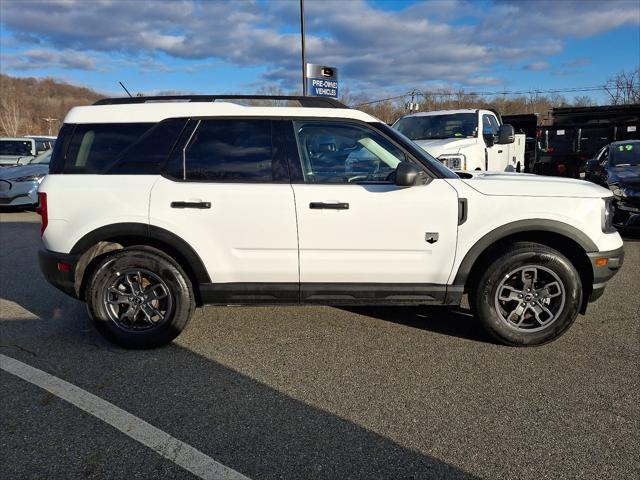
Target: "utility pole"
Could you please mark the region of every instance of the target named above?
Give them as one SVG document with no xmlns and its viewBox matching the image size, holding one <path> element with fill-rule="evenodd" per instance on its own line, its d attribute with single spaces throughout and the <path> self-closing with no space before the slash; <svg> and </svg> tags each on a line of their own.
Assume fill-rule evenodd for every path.
<svg viewBox="0 0 640 480">
<path fill-rule="evenodd" d="M 51 136 L 51 125 L 53 121 L 58 121 L 58 119 L 56 118 L 48 117 L 46 118 L 42 118 L 42 120 L 46 121 L 48 125 L 48 136 Z"/>
<path fill-rule="evenodd" d="M 301 38 L 301 50 L 302 72 L 302 86 L 303 96 L 307 96 L 306 73 L 305 47 L 305 41 L 304 18 L 304 0 L 300 0 L 300 16 Z"/>
</svg>

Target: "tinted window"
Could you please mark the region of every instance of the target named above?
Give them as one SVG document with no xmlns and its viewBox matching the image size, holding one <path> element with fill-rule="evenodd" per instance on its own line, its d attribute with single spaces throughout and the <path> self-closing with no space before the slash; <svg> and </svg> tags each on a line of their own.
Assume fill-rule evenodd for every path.
<svg viewBox="0 0 640 480">
<path fill-rule="evenodd" d="M 114 165 L 120 154 L 135 142 L 155 124 L 148 123 L 132 123 L 128 124 L 80 124 L 76 126 L 69 147 L 64 165 L 64 173 L 103 173 Z"/>
<path fill-rule="evenodd" d="M 613 166 L 636 166 L 640 165 L 640 142 L 628 142 L 630 143 L 611 145 L 611 159 L 610 164 Z"/>
<path fill-rule="evenodd" d="M 349 183 L 369 181 L 387 181 L 390 174 L 394 172 L 399 163 L 407 160 L 404 153 L 381 135 L 371 129 L 356 125 L 327 122 L 294 122 L 297 136 L 305 182 L 313 183 Z"/>
<path fill-rule="evenodd" d="M 412 140 L 440 139 L 466 137 L 475 137 L 477 133 L 477 114 L 473 113 L 462 113 L 458 114 L 430 115 L 424 115 L 408 116 L 400 119 L 393 127 Z"/>
<path fill-rule="evenodd" d="M 121 153 L 108 169 L 108 173 L 121 174 L 150 174 L 159 173 L 182 131 L 188 119 L 167 119 L 149 129 L 138 139 Z"/>
<path fill-rule="evenodd" d="M 271 127 L 271 120 L 203 120 L 197 128 L 185 150 L 185 177 L 189 180 L 255 182 L 269 182 L 273 180 Z"/>
<path fill-rule="evenodd" d="M 10 155 L 20 156 L 27 155 L 25 156 L 31 155 L 32 143 L 30 140 L 4 140 L 0 142 L 0 155 Z"/>
<path fill-rule="evenodd" d="M 498 125 L 496 119 L 491 115 L 485 114 L 482 116 L 483 120 L 483 135 L 497 135 L 498 131 Z"/>
</svg>

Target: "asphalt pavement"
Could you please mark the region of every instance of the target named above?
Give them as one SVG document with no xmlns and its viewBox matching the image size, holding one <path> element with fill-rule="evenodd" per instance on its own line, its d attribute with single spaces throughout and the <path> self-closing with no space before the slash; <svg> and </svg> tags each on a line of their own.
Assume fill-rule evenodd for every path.
<svg viewBox="0 0 640 480">
<path fill-rule="evenodd" d="M 109 344 L 92 328 L 83 304 L 56 290 L 43 279 L 38 269 L 39 219 L 33 212 L 0 213 L 0 353 L 67 381 L 119 407 L 251 479 L 267 479 L 586 478 L 640 478 L 640 239 L 625 239 L 626 264 L 609 285 L 603 297 L 558 340 L 542 347 L 523 349 L 500 346 L 491 341 L 465 308 L 208 307 L 199 310 L 182 335 L 171 346 L 148 351 L 127 351 Z M 0 478 L 23 479 L 176 479 L 197 477 L 117 429 L 43 389 L 0 369 Z"/>
</svg>

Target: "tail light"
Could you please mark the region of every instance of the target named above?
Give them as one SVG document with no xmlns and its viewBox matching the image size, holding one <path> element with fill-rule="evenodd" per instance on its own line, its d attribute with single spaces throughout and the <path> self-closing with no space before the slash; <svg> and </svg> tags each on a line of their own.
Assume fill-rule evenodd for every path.
<svg viewBox="0 0 640 480">
<path fill-rule="evenodd" d="M 37 208 L 36 207 L 36 211 L 41 217 L 41 236 L 47 227 L 48 223 L 47 197 L 46 193 L 38 192 L 39 200 L 39 204 Z"/>
<path fill-rule="evenodd" d="M 547 150 L 548 153 L 553 153 L 555 149 L 553 148 L 555 147 L 548 147 Z"/>
</svg>

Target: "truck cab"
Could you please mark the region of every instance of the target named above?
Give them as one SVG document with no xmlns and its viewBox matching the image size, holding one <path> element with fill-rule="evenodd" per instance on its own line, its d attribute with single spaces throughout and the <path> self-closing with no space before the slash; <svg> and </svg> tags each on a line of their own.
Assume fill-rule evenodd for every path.
<svg viewBox="0 0 640 480">
<path fill-rule="evenodd" d="M 478 109 L 462 109 L 424 112 L 407 115 L 399 119 L 393 127 L 412 140 L 452 170 L 483 171 L 520 171 L 524 169 L 524 161 L 525 135 L 515 135 L 513 126 L 502 123 L 500 115 L 493 111 Z"/>
</svg>

